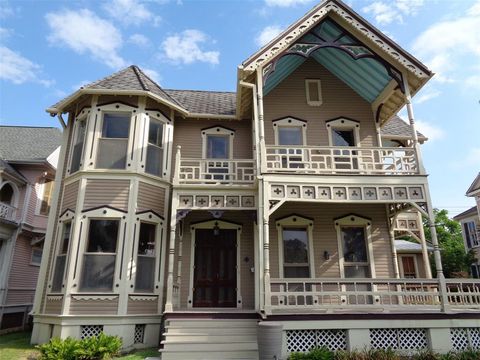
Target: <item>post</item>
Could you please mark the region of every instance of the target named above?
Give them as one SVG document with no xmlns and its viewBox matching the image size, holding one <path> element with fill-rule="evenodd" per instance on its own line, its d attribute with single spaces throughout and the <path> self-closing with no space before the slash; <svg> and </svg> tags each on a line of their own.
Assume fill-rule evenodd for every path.
<svg viewBox="0 0 480 360">
<path fill-rule="evenodd" d="M 165 312 L 173 312 L 173 298 L 174 272 L 175 250 L 176 232 L 177 212 L 177 208 L 176 204 L 177 200 L 175 192 L 173 192 L 172 199 L 172 206 L 170 228 L 169 250 L 168 263 L 167 288 L 166 295 Z"/>
<path fill-rule="evenodd" d="M 173 185 L 177 185 L 179 184 L 180 174 L 181 154 L 181 145 L 177 145 L 175 160 L 175 166 L 174 170 L 173 181 L 172 180 Z"/>
<path fill-rule="evenodd" d="M 257 88 L 258 110 L 259 128 L 260 162 L 260 169 L 262 174 L 266 172 L 266 152 L 265 139 L 264 128 L 265 130 L 264 123 L 264 119 L 263 96 L 263 77 L 262 73 L 263 69 L 258 67 L 257 72 Z"/>
<path fill-rule="evenodd" d="M 422 256 L 424 264 L 425 277 L 428 279 L 432 279 L 432 274 L 430 264 L 430 260 L 429 258 L 425 235 L 423 227 L 423 223 L 421 214 L 417 211 L 417 221 L 419 229 L 420 236 L 422 248 Z"/>
<path fill-rule="evenodd" d="M 268 203 L 267 188 L 268 184 L 264 181 L 262 181 L 263 189 L 263 215 L 262 213 L 263 221 L 263 248 L 264 282 L 265 306 L 264 304 L 265 314 L 271 314 L 271 293 L 270 276 L 269 245 L 269 208 Z"/>
</svg>

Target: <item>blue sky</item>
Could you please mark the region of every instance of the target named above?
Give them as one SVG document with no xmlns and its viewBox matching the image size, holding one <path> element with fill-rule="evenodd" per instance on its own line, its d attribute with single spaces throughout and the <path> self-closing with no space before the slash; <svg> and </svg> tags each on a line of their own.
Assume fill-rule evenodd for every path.
<svg viewBox="0 0 480 360">
<path fill-rule="evenodd" d="M 46 114 L 43 110 L 87 82 L 95 80 L 130 64 L 138 64 L 165 88 L 221 90 L 235 90 L 236 67 L 259 47 L 314 6 L 318 0 L 195 1 L 154 0 L 143 2 L 136 0 L 92 1 L 0 1 L 0 125 L 58 126 L 57 120 Z M 465 198 L 464 193 L 480 169 L 480 0 L 347 0 L 355 10 L 428 65 L 437 75 L 415 98 L 414 109 L 420 130 L 430 138 L 423 150 L 425 164 L 429 175 L 434 206 L 448 209 L 452 215 L 474 205 L 473 199 Z"/>
</svg>

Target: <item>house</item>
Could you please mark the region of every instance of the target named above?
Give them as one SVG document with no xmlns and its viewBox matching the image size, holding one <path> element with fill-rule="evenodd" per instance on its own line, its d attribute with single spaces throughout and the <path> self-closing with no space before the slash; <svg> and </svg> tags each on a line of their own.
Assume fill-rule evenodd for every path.
<svg viewBox="0 0 480 360">
<path fill-rule="evenodd" d="M 480 278 L 480 209 L 480 173 L 479 173 L 467 191 L 466 195 L 475 198 L 477 205 L 455 216 L 454 219 L 460 222 L 466 251 L 472 250 L 475 256 L 476 262 L 471 265 L 472 276 L 475 278 Z"/>
<path fill-rule="evenodd" d="M 47 219 L 51 204 L 51 197 L 61 138 L 61 132 L 56 128 L 27 127 L 11 126 L 0 126 L 0 333 L 24 327 L 28 320 L 28 313 L 32 309 L 36 284 L 41 260 L 47 224 Z"/>
<path fill-rule="evenodd" d="M 390 348 L 406 351 L 429 348 L 442 352 L 479 345 L 473 340 L 480 334 L 479 284 L 476 280 L 444 279 L 426 173 L 419 144 L 427 139 L 416 131 L 411 99 L 433 75 L 431 71 L 339 0 L 324 0 L 269 43 L 239 65 L 236 93 L 163 89 L 134 65 L 83 87 L 46 110 L 65 127 L 59 165 L 34 308 L 33 343 L 45 342 L 52 336 L 84 338 L 102 332 L 122 336 L 125 349 L 161 345 L 162 359 L 258 359 L 257 326 L 269 325 L 279 333 L 271 338 L 277 341 L 283 359 L 289 353 L 323 345 L 333 349 Z M 425 273 L 401 275 L 395 238 L 406 233 L 419 241 Z M 421 218 L 429 220 L 437 279 L 428 272 L 428 251 Z M 405 105 L 408 111 L 408 125 L 395 115 Z"/>
</svg>

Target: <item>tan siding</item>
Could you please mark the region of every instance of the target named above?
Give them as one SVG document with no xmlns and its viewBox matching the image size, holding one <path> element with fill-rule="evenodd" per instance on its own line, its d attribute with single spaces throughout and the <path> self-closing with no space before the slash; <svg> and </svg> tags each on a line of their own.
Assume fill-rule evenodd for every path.
<svg viewBox="0 0 480 360">
<path fill-rule="evenodd" d="M 287 203 L 274 213 L 270 219 L 270 268 L 272 278 L 279 277 L 279 247 L 278 232 L 275 226 L 275 220 L 293 214 L 297 214 L 314 220 L 313 237 L 313 243 L 315 270 L 315 277 L 340 277 L 337 234 L 333 219 L 352 213 L 372 219 L 372 243 L 375 268 L 377 277 L 393 277 L 392 259 L 388 233 L 387 222 L 384 205 L 333 204 L 313 204 Z M 324 259 L 324 251 L 329 251 L 330 257 L 329 261 Z"/>
<path fill-rule="evenodd" d="M 61 314 L 63 299 L 56 300 L 47 299 L 46 304 L 45 310 L 45 314 Z"/>
<path fill-rule="evenodd" d="M 232 211 L 223 213 L 221 220 L 234 222 L 242 225 L 241 243 L 240 250 L 240 272 L 241 292 L 243 303 L 243 309 L 254 309 L 254 296 L 255 292 L 254 283 L 255 276 L 249 269 L 254 266 L 254 247 L 253 220 L 250 212 Z M 194 223 L 200 221 L 212 220 L 210 213 L 198 211 L 190 213 L 185 220 L 185 233 L 183 237 L 182 276 L 182 280 L 180 296 L 182 308 L 186 308 L 190 286 L 191 250 L 191 242 L 192 232 L 190 229 L 190 223 Z M 249 257 L 249 263 L 245 262 L 245 257 Z M 175 264 L 175 277 L 177 268 Z"/>
<path fill-rule="evenodd" d="M 130 181 L 121 179 L 88 179 L 85 192 L 85 197 L 83 209 L 87 209 L 105 205 L 108 205 L 118 209 L 127 210 L 128 205 L 129 189 Z"/>
<path fill-rule="evenodd" d="M 7 301 L 8 304 L 18 304 L 33 303 L 34 289 L 36 286 L 39 270 L 39 266 L 30 265 L 32 248 L 29 239 L 20 234 L 16 239 L 12 263 L 9 275 Z M 17 290 L 13 290 L 9 288 L 19 289 Z"/>
<path fill-rule="evenodd" d="M 128 303 L 128 307 L 127 314 L 157 314 L 158 312 L 158 298 L 154 301 L 146 300 L 133 300 L 129 297 Z"/>
<path fill-rule="evenodd" d="M 72 297 L 69 314 L 74 315 L 110 315 L 117 314 L 118 303 L 118 299 L 114 300 L 78 300 Z"/>
<path fill-rule="evenodd" d="M 164 216 L 165 200 L 165 189 L 161 187 L 156 186 L 142 182 L 140 182 L 139 185 L 137 201 L 137 211 L 152 210 L 163 216 Z"/>
<path fill-rule="evenodd" d="M 98 97 L 98 106 L 100 106 L 104 104 L 108 104 L 116 102 L 120 102 L 135 107 L 137 107 L 138 103 L 138 97 L 136 96 L 123 96 L 107 95 L 103 95 Z"/>
<path fill-rule="evenodd" d="M 64 194 L 63 199 L 62 205 L 61 212 L 65 211 L 66 209 L 70 209 L 73 211 L 75 211 L 76 204 L 77 200 L 79 185 L 79 181 L 75 181 L 75 182 L 69 184 L 65 186 Z"/>
<path fill-rule="evenodd" d="M 376 146 L 376 135 L 373 115 L 370 104 L 364 100 L 349 87 L 313 59 L 307 61 L 264 97 L 265 135 L 267 144 L 275 144 L 272 120 L 292 116 L 307 121 L 307 145 L 314 146 L 329 146 L 326 124 L 325 121 L 340 117 L 347 117 L 360 122 L 360 137 L 362 146 Z M 305 79 L 321 79 L 323 103 L 320 107 L 310 106 L 306 103 L 305 86 Z"/>
</svg>

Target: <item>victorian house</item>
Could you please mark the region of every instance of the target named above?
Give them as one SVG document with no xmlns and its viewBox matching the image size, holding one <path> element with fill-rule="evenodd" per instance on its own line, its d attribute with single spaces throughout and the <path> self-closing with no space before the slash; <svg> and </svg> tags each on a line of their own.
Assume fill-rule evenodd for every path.
<svg viewBox="0 0 480 360">
<path fill-rule="evenodd" d="M 479 345 L 480 327 L 480 292 L 476 280 L 444 279 L 426 173 L 419 144 L 427 139 L 416 131 L 411 99 L 433 75 L 428 68 L 339 0 L 325 0 L 237 67 L 236 93 L 163 89 L 135 65 L 86 86 L 46 110 L 58 118 L 65 129 L 35 304 L 33 343 L 44 342 L 53 336 L 87 337 L 100 332 L 122 336 L 125 348 L 160 346 L 163 359 L 258 359 L 257 324 L 278 324 L 282 329 L 277 338 L 282 358 L 290 352 L 325 345 L 333 349 L 392 348 L 403 351 L 431 348 L 439 352 Z M 400 260 L 396 238 L 403 233 L 417 240 L 414 260 Z M 428 220 L 432 236 L 432 248 L 425 241 L 421 218 Z M 408 111 L 408 124 L 395 115 L 405 105 Z M 436 278 L 432 277 L 428 254 L 434 252 Z"/>
<path fill-rule="evenodd" d="M 0 334 L 24 328 L 29 322 L 29 313 L 32 308 L 45 237 L 48 216 L 51 205 L 52 192 L 62 133 L 56 128 L 0 126 Z"/>
</svg>

